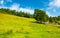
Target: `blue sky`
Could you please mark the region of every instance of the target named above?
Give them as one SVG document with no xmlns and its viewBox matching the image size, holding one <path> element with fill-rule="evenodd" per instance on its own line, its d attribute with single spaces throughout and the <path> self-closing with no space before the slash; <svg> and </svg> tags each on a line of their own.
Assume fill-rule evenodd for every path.
<svg viewBox="0 0 60 38">
<path fill-rule="evenodd" d="M 51 16 L 56 16 L 60 15 L 60 0 L 0 0 L 0 8 L 8 8 L 12 10 L 22 11 L 27 12 L 33 14 L 34 13 L 34 9 L 38 9 L 45 10 L 48 15 Z"/>
</svg>

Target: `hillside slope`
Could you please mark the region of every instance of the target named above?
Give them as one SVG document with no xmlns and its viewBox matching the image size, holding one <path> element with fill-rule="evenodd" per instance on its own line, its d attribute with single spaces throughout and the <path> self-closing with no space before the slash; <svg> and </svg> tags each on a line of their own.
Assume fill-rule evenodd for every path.
<svg viewBox="0 0 60 38">
<path fill-rule="evenodd" d="M 21 17 L 15 16 L 14 15 L 2 14 L 0 12 L 0 38 L 60 38 L 60 28 L 58 28 L 54 26 L 48 26 L 48 25 L 33 23 L 36 21 L 34 19 Z"/>
</svg>

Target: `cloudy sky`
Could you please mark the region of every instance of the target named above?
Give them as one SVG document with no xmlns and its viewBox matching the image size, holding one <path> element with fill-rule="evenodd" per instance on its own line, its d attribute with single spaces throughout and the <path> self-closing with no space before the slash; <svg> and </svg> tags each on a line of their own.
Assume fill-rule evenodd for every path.
<svg viewBox="0 0 60 38">
<path fill-rule="evenodd" d="M 22 11 L 31 13 L 32 15 L 34 13 L 34 9 L 38 9 L 36 8 L 43 10 L 45 10 L 48 15 L 51 16 L 56 16 L 60 15 L 60 0 L 0 0 L 0 8 L 8 8 L 14 10 Z"/>
</svg>

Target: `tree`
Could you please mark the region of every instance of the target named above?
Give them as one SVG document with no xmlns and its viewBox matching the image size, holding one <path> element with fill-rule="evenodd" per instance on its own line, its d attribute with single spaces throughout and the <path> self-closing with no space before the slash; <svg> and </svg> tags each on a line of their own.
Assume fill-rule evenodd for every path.
<svg viewBox="0 0 60 38">
<path fill-rule="evenodd" d="M 25 13 L 24 17 L 31 18 L 33 18 L 33 15 L 29 13 Z"/>
<path fill-rule="evenodd" d="M 34 12 L 34 18 L 38 21 L 36 22 L 42 23 L 48 21 L 48 16 L 45 11 L 37 9 L 35 9 Z"/>
<path fill-rule="evenodd" d="M 60 16 L 57 17 L 58 21 L 60 21 Z"/>
<path fill-rule="evenodd" d="M 17 12 L 17 16 L 25 17 L 24 16 L 25 13 L 21 11 L 19 12 Z"/>
<path fill-rule="evenodd" d="M 49 17 L 49 22 L 52 22 L 50 23 L 54 22 L 54 21 L 53 17 Z"/>
</svg>

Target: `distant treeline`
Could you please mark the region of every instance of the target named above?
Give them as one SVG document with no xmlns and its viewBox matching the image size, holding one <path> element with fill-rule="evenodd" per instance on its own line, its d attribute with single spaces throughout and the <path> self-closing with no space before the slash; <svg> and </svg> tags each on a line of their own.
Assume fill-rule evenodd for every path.
<svg viewBox="0 0 60 38">
<path fill-rule="evenodd" d="M 20 11 L 12 10 L 4 8 L 0 8 L 0 13 L 9 14 L 18 16 L 22 17 L 33 18 L 36 20 L 37 20 L 38 23 L 48 22 L 52 23 L 56 23 L 60 24 L 60 16 L 52 17 L 51 15 L 50 17 L 45 13 L 47 12 L 42 10 L 36 9 L 34 10 L 34 14 L 27 13 Z"/>
<path fill-rule="evenodd" d="M 35 9 L 34 12 L 34 17 L 37 21 L 39 23 L 49 23 L 47 22 L 52 23 L 59 24 L 60 26 L 60 16 L 56 16 L 54 17 L 50 16 L 50 18 L 46 13 L 46 11 L 37 9 Z"/>
<path fill-rule="evenodd" d="M 18 16 L 22 17 L 33 18 L 33 15 L 29 13 L 27 13 L 20 11 L 12 10 L 4 8 L 0 8 L 0 13 L 9 14 Z"/>
<path fill-rule="evenodd" d="M 60 16 L 56 16 L 54 17 L 49 17 L 49 22 L 52 23 L 58 23 L 60 26 Z"/>
</svg>

